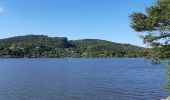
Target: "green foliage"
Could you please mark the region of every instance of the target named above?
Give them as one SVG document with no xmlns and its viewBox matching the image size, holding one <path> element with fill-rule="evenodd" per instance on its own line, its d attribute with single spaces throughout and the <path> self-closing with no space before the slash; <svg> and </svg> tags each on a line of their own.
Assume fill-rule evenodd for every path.
<svg viewBox="0 0 170 100">
<path fill-rule="evenodd" d="M 86 39 L 82 40 L 68 41 L 67 38 L 49 37 L 41 35 L 29 35 L 25 36 L 22 36 L 9 38 L 0 40 L 0 57 L 50 57 L 54 58 L 63 57 L 142 57 L 142 50 L 146 50 L 143 48 L 127 44 L 123 44 L 115 43 L 107 41 L 94 39 Z"/>
<path fill-rule="evenodd" d="M 130 15 L 131 22 L 131 26 L 135 31 L 139 32 L 143 32 L 143 35 L 141 35 L 142 39 L 143 39 L 144 43 L 148 44 L 153 49 L 150 49 L 150 54 L 146 57 L 149 58 L 155 62 L 159 62 L 159 61 L 164 59 L 166 58 L 170 58 L 170 0 L 157 0 L 155 4 L 147 8 L 145 13 L 135 12 L 134 13 Z"/>
<path fill-rule="evenodd" d="M 169 90 L 170 90 L 170 62 L 164 59 L 170 58 L 170 0 L 157 0 L 155 4 L 147 8 L 145 13 L 135 12 L 134 13 L 130 15 L 131 22 L 131 26 L 135 31 L 144 33 L 145 34 L 141 36 L 144 42 L 145 43 L 147 44 L 152 48 L 148 50 L 150 52 L 145 55 L 146 59 L 147 58 L 154 64 L 158 64 L 162 63 L 166 64 L 166 83 L 165 87 Z"/>
</svg>

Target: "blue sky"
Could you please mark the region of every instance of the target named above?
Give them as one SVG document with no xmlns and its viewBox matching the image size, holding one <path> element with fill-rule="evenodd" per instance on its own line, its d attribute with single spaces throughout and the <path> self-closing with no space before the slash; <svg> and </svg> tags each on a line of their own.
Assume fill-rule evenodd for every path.
<svg viewBox="0 0 170 100">
<path fill-rule="evenodd" d="M 112 41 L 122 43 L 128 43 L 141 46 L 144 46 L 142 40 L 136 35 L 139 33 L 134 32 L 129 26 L 129 22 L 130 22 L 128 17 L 132 12 L 137 11 L 144 11 L 145 7 L 146 7 L 154 3 L 154 0 L 0 0 L 0 39 L 8 37 L 25 35 L 30 34 L 41 34 L 51 36 L 62 37 L 66 37 L 70 40 L 89 38 L 94 38 Z"/>
</svg>

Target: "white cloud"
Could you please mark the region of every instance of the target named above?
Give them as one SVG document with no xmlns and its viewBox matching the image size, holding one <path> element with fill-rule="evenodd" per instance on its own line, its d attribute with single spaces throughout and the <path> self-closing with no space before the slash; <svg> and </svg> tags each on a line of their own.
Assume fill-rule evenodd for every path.
<svg viewBox="0 0 170 100">
<path fill-rule="evenodd" d="M 0 6 L 0 13 L 4 12 L 4 7 Z"/>
</svg>

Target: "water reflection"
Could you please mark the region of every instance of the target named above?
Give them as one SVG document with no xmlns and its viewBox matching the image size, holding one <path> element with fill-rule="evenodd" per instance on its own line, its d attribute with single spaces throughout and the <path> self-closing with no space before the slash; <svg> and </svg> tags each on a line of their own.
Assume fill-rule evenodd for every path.
<svg viewBox="0 0 170 100">
<path fill-rule="evenodd" d="M 77 59 L 66 58 L 62 59 L 0 59 L 0 100 L 81 100 L 141 100 L 159 100 L 169 95 L 169 94 L 162 86 L 164 81 L 163 76 L 165 68 L 161 65 L 156 65 L 159 67 L 156 67 L 151 64 L 147 63 L 142 59 L 139 58 L 135 59 L 122 58 L 118 59 L 114 58 L 104 59 L 106 58 L 100 59 Z"/>
</svg>

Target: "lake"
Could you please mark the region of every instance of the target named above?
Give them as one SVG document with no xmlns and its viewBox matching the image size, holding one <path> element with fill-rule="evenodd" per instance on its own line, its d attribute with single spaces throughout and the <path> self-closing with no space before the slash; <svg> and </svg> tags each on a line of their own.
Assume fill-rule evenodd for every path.
<svg viewBox="0 0 170 100">
<path fill-rule="evenodd" d="M 0 100 L 159 100 L 166 97 L 166 96 L 170 95 L 163 87 L 164 83 L 164 75 L 165 67 L 161 65 L 154 66 L 150 64 L 141 58 L 79 58 L 64 58 L 52 59 L 48 58 L 36 59 L 24 59 L 0 59 Z"/>
</svg>

